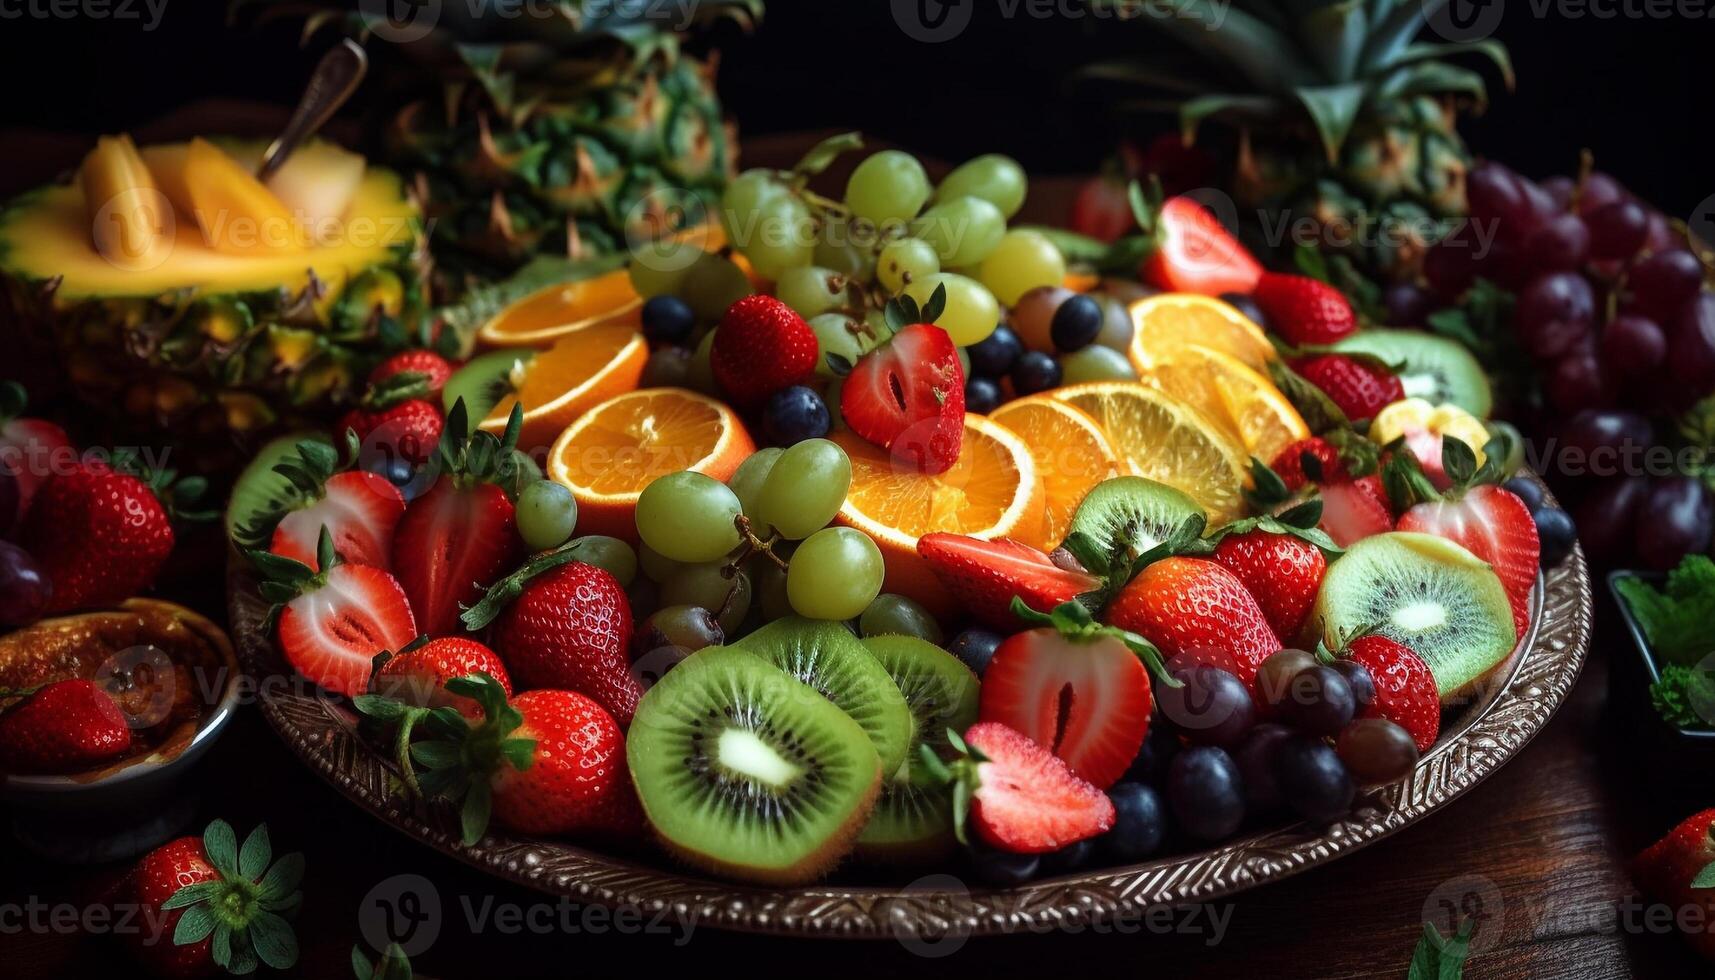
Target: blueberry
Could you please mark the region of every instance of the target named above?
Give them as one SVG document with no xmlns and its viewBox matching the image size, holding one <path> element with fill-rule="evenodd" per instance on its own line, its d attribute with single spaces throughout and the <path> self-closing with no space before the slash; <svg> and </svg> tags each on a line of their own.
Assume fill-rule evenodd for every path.
<svg viewBox="0 0 1715 980">
<path fill-rule="evenodd" d="M 1542 488 L 1537 482 L 1521 477 L 1516 477 L 1505 482 L 1502 487 L 1517 496 L 1524 502 L 1527 508 L 1534 511 L 1543 506 L 1544 496 Z"/>
<path fill-rule="evenodd" d="M 1273 753 L 1276 777 L 1284 801 L 1303 818 L 1318 823 L 1325 823 L 1348 813 L 1355 794 L 1355 784 L 1333 747 L 1322 738 L 1303 735 L 1293 735 L 1281 741 Z"/>
<path fill-rule="evenodd" d="M 1188 835 L 1200 841 L 1211 842 L 1227 838 L 1239 828 L 1245 816 L 1245 802 L 1241 775 L 1235 763 L 1225 750 L 1214 746 L 1193 746 L 1181 751 L 1170 766 L 1167 784 L 1167 798 L 1176 823 Z"/>
<path fill-rule="evenodd" d="M 991 378 L 975 376 L 967 380 L 965 388 L 965 402 L 967 411 L 979 414 L 988 414 L 1000 405 L 1003 394 L 999 384 Z"/>
<path fill-rule="evenodd" d="M 1540 559 L 1543 568 L 1556 567 L 1568 557 L 1576 540 L 1576 526 L 1566 511 L 1551 507 L 1539 507 L 1531 513 L 1536 524 L 1541 544 Z"/>
<path fill-rule="evenodd" d="M 1043 874 L 1051 875 L 1074 872 L 1090 864 L 1096 850 L 1095 839 L 1087 839 L 1069 845 L 1057 851 L 1042 855 L 1040 869 Z"/>
<path fill-rule="evenodd" d="M 1116 863 L 1127 863 L 1147 859 L 1161 847 L 1166 829 L 1166 808 L 1159 793 L 1152 787 L 1133 782 L 1119 782 L 1109 789 L 1108 794 L 1116 811 L 1112 828 L 1098 839 L 1103 852 Z"/>
<path fill-rule="evenodd" d="M 1329 666 L 1345 678 L 1353 694 L 1356 714 L 1360 714 L 1375 700 L 1376 690 L 1373 678 L 1367 668 L 1357 661 L 1349 660 L 1336 660 Z"/>
<path fill-rule="evenodd" d="M 959 633 L 948 647 L 949 651 L 981 678 L 999 645 L 1004 641 L 1004 636 L 982 629 L 972 628 Z"/>
<path fill-rule="evenodd" d="M 1125 774 L 1125 779 L 1159 786 L 1163 784 L 1171 761 L 1180 748 L 1180 738 L 1176 729 L 1157 712 L 1151 719 L 1148 733 L 1138 753 Z"/>
<path fill-rule="evenodd" d="M 827 406 L 814 390 L 801 385 L 786 388 L 770 396 L 763 412 L 763 427 L 770 440 L 776 445 L 788 446 L 807 439 L 823 437 L 830 430 L 831 422 Z"/>
<path fill-rule="evenodd" d="M 1002 323 L 985 339 L 967 348 L 972 374 L 987 378 L 998 378 L 1007 374 L 1023 351 L 1023 345 L 1017 334 Z"/>
<path fill-rule="evenodd" d="M 1019 395 L 1029 395 L 1056 387 L 1060 384 L 1062 376 L 1061 367 L 1051 355 L 1038 351 L 1027 351 L 1021 355 L 1011 371 L 1011 378 L 1015 389 Z"/>
<path fill-rule="evenodd" d="M 1005 887 L 1023 884 L 1038 874 L 1041 863 L 1040 856 L 1033 854 L 1015 854 L 982 846 L 971 847 L 968 854 L 972 873 L 983 883 L 997 887 Z"/>
<path fill-rule="evenodd" d="M 647 340 L 656 345 L 682 345 L 689 337 L 695 325 L 695 314 L 687 303 L 676 296 L 663 294 L 651 298 L 644 303 L 640 313 L 643 332 Z"/>
<path fill-rule="evenodd" d="M 1080 294 L 1072 296 L 1062 302 L 1055 312 L 1050 324 L 1050 338 L 1056 348 L 1066 353 L 1082 349 L 1092 343 L 1100 332 L 1103 324 L 1104 314 L 1101 305 L 1092 297 Z"/>
<path fill-rule="evenodd" d="M 1233 753 L 1243 784 L 1247 807 L 1251 813 L 1266 815 L 1279 810 L 1284 803 L 1275 768 L 1275 751 L 1282 742 L 1293 735 L 1292 730 L 1281 724 L 1266 723 L 1255 727 Z"/>
<path fill-rule="evenodd" d="M 411 485 L 416 476 L 416 469 L 409 460 L 391 453 L 384 453 L 372 462 L 369 468 L 378 475 L 383 476 L 393 485 L 403 491 Z"/>
<path fill-rule="evenodd" d="M 1235 308 L 1242 314 L 1265 330 L 1269 329 L 1268 317 L 1252 297 L 1246 294 L 1229 292 L 1221 294 L 1218 298 Z"/>
</svg>

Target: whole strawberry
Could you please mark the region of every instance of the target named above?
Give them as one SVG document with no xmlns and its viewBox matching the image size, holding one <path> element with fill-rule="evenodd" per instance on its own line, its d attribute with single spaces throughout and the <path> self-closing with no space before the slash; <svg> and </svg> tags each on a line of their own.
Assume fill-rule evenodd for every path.
<svg viewBox="0 0 1715 980">
<path fill-rule="evenodd" d="M 1690 816 L 1666 836 L 1639 855 L 1633 863 L 1633 879 L 1646 897 L 1669 904 L 1676 910 L 1676 920 L 1684 922 L 1687 910 L 1697 910 L 1705 927 L 1683 931 L 1684 938 L 1704 959 L 1715 960 L 1715 932 L 1706 927 L 1715 915 L 1715 808 Z"/>
<path fill-rule="evenodd" d="M 490 638 L 521 688 L 551 688 L 581 692 L 605 708 L 623 729 L 629 727 L 643 689 L 631 670 L 627 653 L 633 626 L 628 597 L 616 579 L 606 570 L 574 560 L 572 550 L 565 548 L 532 558 L 525 566 L 496 585 L 482 601 L 463 614 L 463 625 L 474 632 L 492 624 Z"/>
<path fill-rule="evenodd" d="M 433 351 L 425 349 L 412 349 L 399 352 L 382 361 L 371 373 L 368 379 L 370 385 L 374 386 L 402 375 L 412 375 L 420 378 L 426 389 L 426 397 L 431 400 L 439 398 L 446 382 L 452 374 L 453 368 L 446 358 Z"/>
<path fill-rule="evenodd" d="M 1104 612 L 1106 622 L 1151 640 L 1168 659 L 1181 655 L 1225 661 L 1248 689 L 1254 687 L 1256 672 L 1262 661 L 1282 646 L 1261 607 L 1239 578 L 1221 564 L 1202 558 L 1171 556 L 1150 564 L 1116 595 Z"/>
<path fill-rule="evenodd" d="M 52 595 L 44 614 L 117 603 L 150 587 L 172 550 L 175 538 L 168 512 L 150 483 L 99 460 L 84 460 L 55 475 L 38 489 L 29 520 L 25 522 L 20 543 L 36 560 L 52 584 Z M 171 483 L 172 473 L 150 474 L 155 487 Z M 186 479 L 183 500 L 194 494 L 199 483 Z"/>
<path fill-rule="evenodd" d="M 415 465 L 421 465 L 432 456 L 441 438 L 444 422 L 440 405 L 417 397 L 402 400 L 372 402 L 373 407 L 354 408 L 346 413 L 338 422 L 337 433 L 354 432 L 367 451 L 393 454 Z"/>
<path fill-rule="evenodd" d="M 63 774 L 87 769 L 125 754 L 132 746 L 132 736 L 125 714 L 111 696 L 95 682 L 85 679 L 70 679 L 47 684 L 26 697 L 0 715 L 0 772 Z"/>
<path fill-rule="evenodd" d="M 1310 356 L 1294 362 L 1293 369 L 1325 393 L 1350 420 L 1365 421 L 1371 419 L 1383 409 L 1405 397 L 1402 383 L 1398 377 L 1384 367 L 1366 360 L 1337 354 Z"/>
<path fill-rule="evenodd" d="M 716 382 L 736 405 L 755 406 L 772 394 L 802 381 L 815 370 L 819 347 L 814 332 L 797 312 L 774 297 L 758 294 L 742 298 L 730 307 L 715 331 L 709 361 Z"/>
<path fill-rule="evenodd" d="M 258 826 L 239 847 L 231 826 L 217 819 L 198 837 L 178 838 L 144 855 L 122 885 L 123 899 L 133 907 L 138 928 L 124 934 L 135 955 L 151 972 L 164 977 L 207 977 L 222 971 L 236 975 L 253 973 L 260 963 L 278 971 L 289 969 L 296 964 L 298 947 L 287 919 L 301 903 L 302 856 L 294 853 L 273 862 L 266 826 Z"/>
<path fill-rule="evenodd" d="M 1413 650 L 1385 636 L 1371 634 L 1350 641 L 1340 655 L 1365 667 L 1372 679 L 1376 692 L 1375 698 L 1359 715 L 1366 718 L 1383 718 L 1400 725 L 1411 735 L 1420 752 L 1425 752 L 1433 745 L 1439 733 L 1441 707 L 1437 684 L 1427 665 Z"/>
<path fill-rule="evenodd" d="M 449 694 L 444 686 L 451 679 L 482 673 L 494 678 L 509 698 L 513 692 L 510 676 L 498 655 L 487 646 L 471 638 L 450 636 L 434 638 L 422 637 L 397 653 L 387 657 L 375 674 L 373 685 L 375 693 L 421 708 L 453 707 L 472 719 L 481 718 L 481 706 L 472 699 Z"/>
<path fill-rule="evenodd" d="M 1357 328 L 1356 316 L 1349 302 L 1339 290 L 1328 284 L 1302 275 L 1264 272 L 1258 280 L 1251 298 L 1262 308 L 1274 330 L 1294 346 L 1331 344 L 1353 333 Z"/>
<path fill-rule="evenodd" d="M 1305 508 L 1277 518 L 1267 517 L 1243 520 L 1223 530 L 1211 558 L 1232 572 L 1254 597 L 1277 637 L 1288 641 L 1299 636 L 1316 599 L 1327 567 L 1327 554 L 1339 552 L 1331 539 L 1316 527 L 1321 511 L 1320 503 L 1312 502 Z"/>
</svg>

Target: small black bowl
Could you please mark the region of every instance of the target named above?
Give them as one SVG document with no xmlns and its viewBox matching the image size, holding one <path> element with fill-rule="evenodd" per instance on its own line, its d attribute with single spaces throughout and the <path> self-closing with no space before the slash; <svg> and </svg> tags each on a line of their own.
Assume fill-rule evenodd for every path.
<svg viewBox="0 0 1715 980">
<path fill-rule="evenodd" d="M 1608 587 L 1632 641 L 1635 657 L 1616 658 L 1614 679 L 1620 710 L 1635 723 L 1633 730 L 1643 735 L 1656 750 L 1672 755 L 1678 761 L 1695 763 L 1715 768 L 1715 729 L 1687 729 L 1668 724 L 1655 710 L 1650 701 L 1650 689 L 1660 678 L 1660 665 L 1643 630 L 1618 586 L 1621 581 L 1636 579 L 1658 586 L 1666 579 L 1664 574 L 1621 569 L 1610 572 L 1607 578 Z"/>
</svg>

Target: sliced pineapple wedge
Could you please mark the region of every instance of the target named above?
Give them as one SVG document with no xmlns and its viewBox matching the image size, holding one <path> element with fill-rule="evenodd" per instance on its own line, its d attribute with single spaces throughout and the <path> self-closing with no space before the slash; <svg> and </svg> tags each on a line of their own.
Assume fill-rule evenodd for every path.
<svg viewBox="0 0 1715 980">
<path fill-rule="evenodd" d="M 89 223 L 91 244 L 103 258 L 121 268 L 145 268 L 160 264 L 170 250 L 170 207 L 129 136 L 101 137 L 80 168 L 80 182 Z"/>
<path fill-rule="evenodd" d="M 299 251 L 310 245 L 305 223 L 281 199 L 227 152 L 200 137 L 191 141 L 185 153 L 183 179 L 194 215 L 206 243 L 217 252 L 238 255 L 263 255 Z"/>
</svg>

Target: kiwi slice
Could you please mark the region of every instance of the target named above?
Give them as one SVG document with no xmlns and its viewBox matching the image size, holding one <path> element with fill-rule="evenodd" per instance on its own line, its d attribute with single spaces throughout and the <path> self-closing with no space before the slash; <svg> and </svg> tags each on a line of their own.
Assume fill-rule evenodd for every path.
<svg viewBox="0 0 1715 980">
<path fill-rule="evenodd" d="M 847 627 L 836 622 L 789 616 L 765 625 L 732 645 L 764 659 L 820 693 L 850 716 L 871 737 L 885 773 L 898 771 L 910 746 L 912 719 L 904 698 L 882 666 L 867 651 Z"/>
<path fill-rule="evenodd" d="M 1332 649 L 1368 628 L 1408 646 L 1428 664 L 1443 700 L 1470 687 L 1506 660 L 1516 646 L 1517 638 L 1507 594 L 1490 566 L 1459 545 L 1442 537 L 1410 532 L 1393 532 L 1362 539 L 1329 566 L 1312 613 L 1322 630 L 1324 640 Z"/>
<path fill-rule="evenodd" d="M 1098 483 L 1084 498 L 1073 515 L 1069 532 L 1085 534 L 1101 555 L 1113 555 L 1123 547 L 1133 556 L 1146 552 L 1162 543 L 1192 515 L 1206 516 L 1202 507 L 1192 498 L 1178 489 L 1142 477 L 1121 476 Z"/>
<path fill-rule="evenodd" d="M 925 777 L 919 760 L 919 745 L 926 744 L 945 759 L 953 754 L 945 734 L 949 728 L 962 732 L 977 720 L 979 683 L 973 672 L 949 652 L 916 636 L 882 635 L 861 641 L 896 683 L 912 715 L 913 733 L 905 764 L 884 781 L 876 806 L 857 843 L 858 855 L 882 863 L 924 862 L 946 853 L 954 846 L 950 790 Z"/>
<path fill-rule="evenodd" d="M 1464 346 L 1450 339 L 1419 331 L 1390 329 L 1368 329 L 1348 336 L 1334 345 L 1336 350 L 1369 354 L 1398 367 L 1401 382 L 1406 396 L 1423 398 L 1435 404 L 1453 403 L 1480 418 L 1487 418 L 1493 407 L 1493 397 L 1488 377 L 1480 364 Z"/>
<path fill-rule="evenodd" d="M 449 412 L 461 397 L 465 402 L 467 414 L 473 423 L 486 418 L 503 397 L 514 389 L 514 372 L 523 364 L 527 364 L 534 356 L 534 350 L 502 349 L 473 357 L 449 377 L 442 390 L 443 407 Z"/>
<path fill-rule="evenodd" d="M 313 432 L 303 432 L 275 438 L 262 446 L 236 479 L 224 517 L 225 530 L 230 539 L 238 539 L 240 529 L 253 528 L 293 495 L 292 483 L 274 470 L 275 465 L 295 455 L 297 445 L 304 441 L 315 441 L 332 445 L 325 435 Z M 266 543 L 251 541 L 246 546 L 254 546 Z"/>
<path fill-rule="evenodd" d="M 812 881 L 831 869 L 850 849 L 870 813 L 881 783 L 881 766 L 868 736 L 849 716 L 813 690 L 758 657 L 734 648 L 712 647 L 693 654 L 666 673 L 640 700 L 627 737 L 627 761 L 644 813 L 666 849 L 687 862 L 727 876 L 766 884 L 789 885 Z"/>
</svg>

